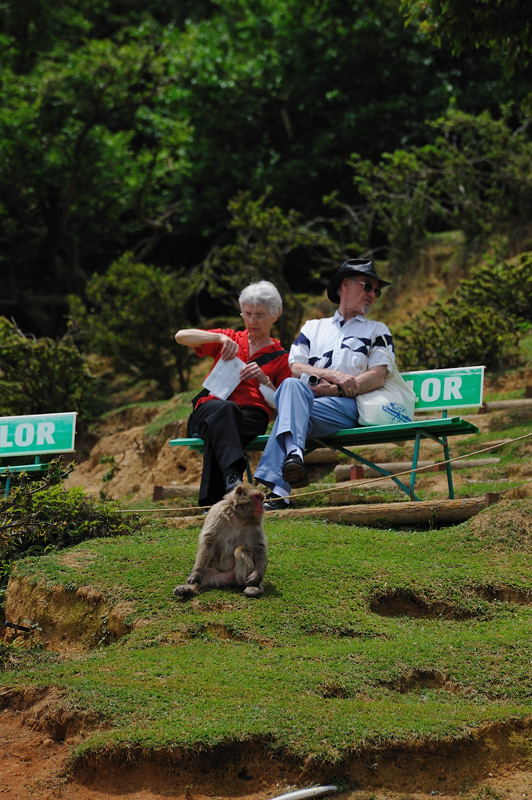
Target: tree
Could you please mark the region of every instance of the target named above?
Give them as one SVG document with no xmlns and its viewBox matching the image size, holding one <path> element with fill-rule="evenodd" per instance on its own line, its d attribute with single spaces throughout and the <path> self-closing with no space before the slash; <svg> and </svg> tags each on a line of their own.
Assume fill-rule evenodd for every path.
<svg viewBox="0 0 532 800">
<path fill-rule="evenodd" d="M 2 74 L 4 97 L 0 112 L 0 230 L 4 281 L 0 301 L 0 313 L 17 314 L 18 323 L 39 333 L 48 333 L 64 326 L 67 293 L 81 293 L 88 275 L 100 264 L 108 264 L 132 242 L 139 258 L 144 258 L 175 223 L 179 209 L 178 174 L 186 172 L 186 161 L 182 156 L 182 145 L 189 135 L 187 124 L 154 102 L 165 81 L 164 58 L 157 52 L 149 32 L 121 46 L 106 40 L 91 40 L 72 53 L 59 47 L 53 57 L 40 61 L 30 74 L 20 77 L 7 67 Z"/>
<path fill-rule="evenodd" d="M 293 207 L 309 218 L 320 212 L 321 197 L 335 189 L 345 198 L 349 189 L 346 162 L 353 150 L 372 160 L 404 143 L 422 143 L 426 137 L 426 120 L 441 116 L 451 100 L 472 113 L 494 108 L 494 94 L 505 100 L 522 90 L 517 81 L 511 89 L 502 87 L 498 69 L 477 53 L 473 61 L 468 53 L 459 61 L 438 50 L 413 28 L 405 28 L 395 0 L 378 0 L 372 6 L 362 0 L 347 3 L 336 0 L 311 0 L 303 4 L 296 0 L 218 0 L 219 11 L 211 19 L 182 31 L 166 29 L 164 39 L 173 42 L 170 75 L 178 84 L 181 103 L 195 132 L 189 179 L 183 189 L 183 201 L 186 213 L 207 231 L 219 232 L 218 220 L 227 218 L 211 213 L 221 207 L 220 189 L 224 189 L 223 205 L 241 189 L 260 196 L 269 186 L 273 203 L 285 209 Z"/>
<path fill-rule="evenodd" d="M 450 46 L 453 53 L 458 54 L 472 46 L 477 48 L 485 47 L 492 51 L 494 56 L 502 62 L 507 72 L 511 73 L 529 65 L 532 48 L 532 19 L 528 0 L 469 0 L 465 3 L 461 0 L 401 0 L 400 5 L 409 23 L 414 23 L 440 46 Z"/>
<path fill-rule="evenodd" d="M 492 259 L 475 267 L 468 278 L 460 282 L 451 296 L 434 304 L 414 315 L 411 322 L 393 336 L 404 369 L 429 369 L 482 364 L 493 370 L 504 370 L 519 364 L 521 339 L 524 331 L 530 327 L 532 316 L 532 253 L 528 252 L 510 262 L 500 262 Z"/>
<path fill-rule="evenodd" d="M 529 223 L 532 207 L 532 146 L 524 125 L 514 130 L 510 126 L 507 118 L 493 119 L 487 112 L 474 116 L 452 108 L 447 114 L 433 124 L 434 140 L 429 144 L 384 154 L 376 165 L 355 154 L 351 160 L 357 194 L 364 198 L 365 204 L 358 218 L 358 234 L 367 247 L 374 236 L 387 239 L 389 257 L 398 271 L 430 232 L 453 229 L 463 230 L 468 245 L 481 240 L 485 246 L 493 234 L 506 234 L 525 228 Z"/>
<path fill-rule="evenodd" d="M 183 326 L 183 304 L 193 289 L 190 277 L 179 277 L 163 269 L 137 262 L 130 253 L 126 253 L 109 267 L 106 273 L 92 276 L 86 287 L 86 302 L 75 296 L 70 297 L 70 320 L 73 327 L 82 336 L 89 351 L 110 356 L 117 369 L 136 378 L 154 380 L 164 398 L 173 396 L 176 371 L 181 392 L 187 389 L 190 364 L 189 350 L 176 346 L 174 339 L 175 331 Z"/>
<path fill-rule="evenodd" d="M 396 1 L 287 0 L 130 0 L 7 0 L 0 4 L 0 44 L 3 102 L 0 108 L 0 232 L 2 279 L 0 311 L 37 335 L 57 335 L 65 329 L 66 293 L 82 295 L 86 281 L 129 250 L 137 259 L 182 272 L 201 262 L 229 223 L 228 200 L 247 190 L 256 198 L 268 193 L 274 207 L 297 210 L 307 221 L 323 213 L 321 197 L 335 190 L 344 202 L 352 190 L 348 156 L 354 151 L 375 162 L 383 152 L 427 142 L 426 120 L 438 117 L 452 101 L 472 114 L 497 107 L 500 100 L 521 99 L 528 88 L 519 74 L 504 84 L 497 66 L 479 52 L 465 49 L 459 60 L 437 48 L 413 27 L 405 28 Z"/>
<path fill-rule="evenodd" d="M 284 212 L 278 206 L 266 206 L 267 197 L 253 198 L 249 192 L 243 192 L 229 202 L 231 242 L 214 247 L 198 270 L 198 292 L 206 291 L 211 298 L 222 300 L 229 315 L 238 308 L 237 298 L 241 290 L 251 282 L 266 279 L 276 284 L 283 299 L 284 312 L 277 323 L 277 329 L 282 342 L 287 344 L 292 341 L 301 324 L 303 305 L 293 290 L 294 280 L 304 283 L 306 290 L 313 288 L 319 291 L 325 283 L 321 273 L 332 269 L 342 258 L 342 252 L 335 240 L 322 225 L 306 223 L 295 210 Z"/>
</svg>

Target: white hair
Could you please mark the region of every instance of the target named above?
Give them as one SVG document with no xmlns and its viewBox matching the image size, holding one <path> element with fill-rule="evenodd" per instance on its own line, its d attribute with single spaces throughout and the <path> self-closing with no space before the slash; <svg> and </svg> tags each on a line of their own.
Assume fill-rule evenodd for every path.
<svg viewBox="0 0 532 800">
<path fill-rule="evenodd" d="M 265 280 L 250 284 L 242 290 L 239 296 L 239 303 L 241 308 L 244 303 L 252 305 L 262 305 L 267 308 L 271 316 L 277 316 L 281 314 L 282 310 L 282 300 L 279 292 L 273 283 Z"/>
</svg>

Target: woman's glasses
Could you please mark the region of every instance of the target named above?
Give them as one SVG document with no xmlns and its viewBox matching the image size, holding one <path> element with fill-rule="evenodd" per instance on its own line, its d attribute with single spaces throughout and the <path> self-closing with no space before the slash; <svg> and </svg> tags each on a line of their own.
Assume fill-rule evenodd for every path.
<svg viewBox="0 0 532 800">
<path fill-rule="evenodd" d="M 240 314 L 241 317 L 249 320 L 254 319 L 257 321 L 261 321 L 267 318 L 267 314 L 260 312 L 255 313 L 251 312 L 243 311 Z"/>
</svg>

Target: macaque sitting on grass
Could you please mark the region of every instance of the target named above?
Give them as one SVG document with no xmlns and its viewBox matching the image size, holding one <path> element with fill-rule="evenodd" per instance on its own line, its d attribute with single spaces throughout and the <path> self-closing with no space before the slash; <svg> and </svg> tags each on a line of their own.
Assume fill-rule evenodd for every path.
<svg viewBox="0 0 532 800">
<path fill-rule="evenodd" d="M 187 598 L 195 596 L 207 588 L 235 586 L 244 589 L 244 595 L 248 597 L 258 597 L 264 593 L 262 581 L 267 561 L 267 544 L 262 525 L 264 493 L 252 486 L 239 485 L 209 510 L 199 537 L 198 549 L 194 566 L 185 584 L 176 586 L 172 594 L 179 598 Z"/>
</svg>

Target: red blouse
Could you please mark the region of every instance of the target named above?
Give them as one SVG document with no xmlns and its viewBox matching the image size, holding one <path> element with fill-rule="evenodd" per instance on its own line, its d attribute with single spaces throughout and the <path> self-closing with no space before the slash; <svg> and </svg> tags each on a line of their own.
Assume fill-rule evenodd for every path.
<svg viewBox="0 0 532 800">
<path fill-rule="evenodd" d="M 273 409 L 268 405 L 259 388 L 259 383 L 255 380 L 249 379 L 240 382 L 228 399 L 240 406 L 258 406 L 267 412 L 270 420 L 273 416 Z M 226 335 L 238 344 L 237 356 L 245 363 L 256 358 L 261 355 L 271 353 L 283 349 L 279 339 L 272 339 L 272 343 L 254 352 L 251 360 L 249 354 L 248 331 L 235 331 L 231 329 L 212 329 L 208 332 L 221 333 Z M 285 378 L 292 376 L 288 364 L 288 353 L 284 353 L 261 366 L 262 371 L 269 377 L 276 389 Z M 194 350 L 199 357 L 211 356 L 215 359 L 213 366 L 219 360 L 222 346 L 219 342 L 205 343 Z M 212 394 L 200 398 L 196 406 L 213 398 Z"/>
</svg>

